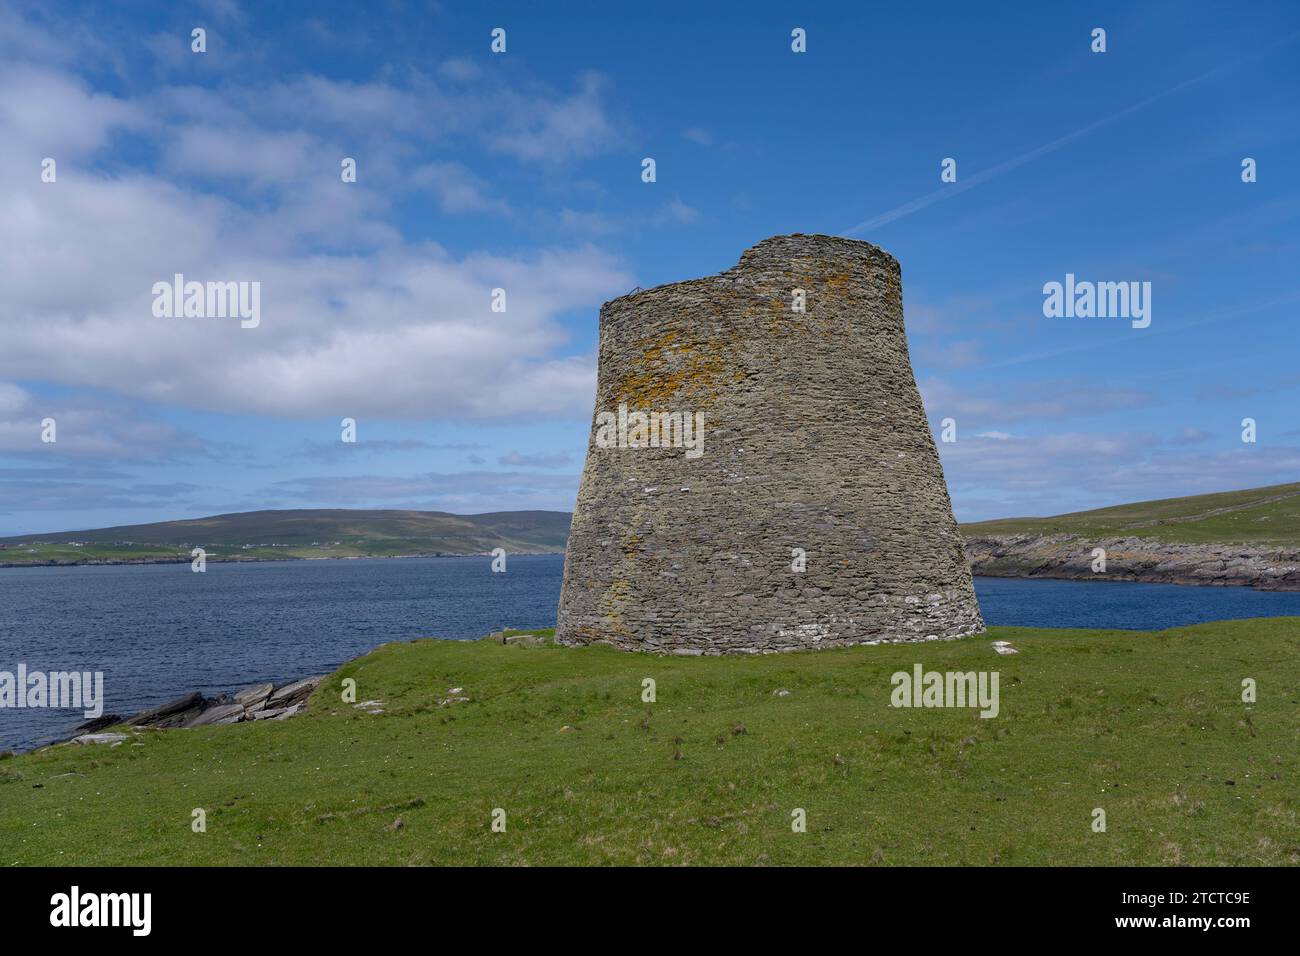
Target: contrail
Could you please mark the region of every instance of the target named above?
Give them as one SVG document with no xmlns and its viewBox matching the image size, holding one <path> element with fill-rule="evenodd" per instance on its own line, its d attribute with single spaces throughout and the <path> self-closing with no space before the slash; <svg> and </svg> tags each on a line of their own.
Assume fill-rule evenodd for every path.
<svg viewBox="0 0 1300 956">
<path fill-rule="evenodd" d="M 1147 106 L 1251 60 L 1266 56 L 1278 47 L 1290 42 L 1300 35 L 1298 31 L 1275 42 L 1259 53 L 1216 68 L 1198 76 L 1184 81 L 1162 92 L 1149 97 L 1114 114 L 1013 158 L 991 167 L 957 183 L 948 185 L 853 226 L 840 234 L 847 236 L 882 226 L 995 178 L 1004 173 L 1064 147 Z"/>
<path fill-rule="evenodd" d="M 1278 307 L 1300 302 L 1300 290 L 1267 299 L 1217 310 L 1185 322 L 1151 329 L 1143 333 L 1143 339 L 1165 334 L 1181 333 L 1189 329 Z M 1088 342 L 1047 351 L 1022 355 L 982 364 L 982 368 L 999 368 L 1047 359 L 1120 344 L 1131 346 L 1136 341 L 1133 335 L 1124 335 L 1098 341 Z"/>
</svg>

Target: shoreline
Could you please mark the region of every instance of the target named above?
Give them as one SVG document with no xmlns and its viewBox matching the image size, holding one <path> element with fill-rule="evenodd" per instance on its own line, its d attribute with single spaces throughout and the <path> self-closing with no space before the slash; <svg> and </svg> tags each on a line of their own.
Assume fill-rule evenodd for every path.
<svg viewBox="0 0 1300 956">
<path fill-rule="evenodd" d="M 972 567 L 972 576 L 1002 580 L 1067 581 L 1126 584 L 1163 584 L 1181 587 L 1210 589 L 1223 588 L 1240 588 L 1269 593 L 1291 593 L 1300 592 L 1300 584 L 1245 583 L 1238 581 L 1210 581 L 1161 576 L 1157 577 L 1140 576 L 1132 577 L 1115 574 L 1082 574 L 1047 572 L 1016 573 Z"/>
<path fill-rule="evenodd" d="M 286 720 L 306 710 L 311 694 L 331 675 L 348 664 L 372 654 L 386 646 L 402 641 L 384 641 L 365 651 L 339 663 L 324 673 L 279 682 L 261 681 L 250 683 L 241 682 L 208 698 L 200 691 L 191 691 L 127 716 L 110 713 L 81 722 L 54 739 L 29 745 L 0 749 L 0 758 L 36 753 L 48 748 L 72 744 L 117 746 L 144 729 L 189 729 L 265 719 Z M 532 635 L 550 628 L 520 628 L 510 627 L 468 640 L 484 640 L 507 643 Z M 362 701 L 351 705 L 372 714 L 382 712 L 382 704 L 375 701 Z M 108 733 L 114 727 L 128 727 L 132 734 Z M 411 640 L 457 640 L 442 638 L 420 637 Z"/>
<path fill-rule="evenodd" d="M 1005 579 L 1103 581 L 1168 584 L 1196 587 L 1247 587 L 1263 591 L 1300 592 L 1300 549 L 1223 543 L 1203 544 L 1164 543 L 1140 538 L 1110 538 L 1088 539 L 1073 535 L 980 535 L 963 539 L 972 575 Z M 287 556 L 277 557 L 208 556 L 207 561 L 220 564 L 490 557 L 491 551 L 477 552 L 443 552 L 387 555 Z M 0 561 L 0 570 L 15 568 L 114 566 L 183 564 L 191 562 L 190 556 L 180 555 L 173 558 L 121 558 L 11 562 Z M 1109 565 L 1104 573 L 1091 570 L 1093 548 L 1105 548 Z M 512 556 L 563 556 L 565 551 L 520 551 Z"/>
<path fill-rule="evenodd" d="M 384 555 L 327 555 L 306 557 L 294 556 L 272 557 L 245 557 L 208 555 L 205 559 L 207 563 L 268 563 L 287 562 L 408 559 L 465 557 L 491 557 L 491 551 L 478 552 L 443 552 L 416 554 Z M 114 558 L 73 560 L 51 559 L 42 561 L 10 562 L 0 560 L 0 570 L 12 568 L 68 567 L 138 565 L 188 564 L 193 560 L 189 555 L 167 558 Z M 507 553 L 510 557 L 556 555 L 563 555 L 564 551 L 517 551 Z"/>
<path fill-rule="evenodd" d="M 242 685 L 240 690 L 221 692 L 209 698 L 200 691 L 192 691 L 127 716 L 110 713 L 81 722 L 54 739 L 22 747 L 0 750 L 0 756 L 36 753 L 48 748 L 73 744 L 117 746 L 146 729 L 188 729 L 264 719 L 285 720 L 303 711 L 311 694 L 329 674 L 321 674 L 277 683 L 265 682 Z M 115 727 L 126 727 L 131 733 L 109 732 Z"/>
<path fill-rule="evenodd" d="M 965 537 L 964 546 L 973 575 L 1004 578 L 1109 581 L 1125 583 L 1156 583 L 1203 587 L 1248 587 L 1259 591 L 1300 592 L 1300 550 L 1292 546 L 1261 546 L 1227 543 L 1186 544 L 1161 542 L 1138 537 L 1112 537 L 1088 538 L 1076 535 L 1027 535 L 985 535 Z M 1092 570 L 1099 550 L 1105 553 L 1105 570 Z"/>
</svg>

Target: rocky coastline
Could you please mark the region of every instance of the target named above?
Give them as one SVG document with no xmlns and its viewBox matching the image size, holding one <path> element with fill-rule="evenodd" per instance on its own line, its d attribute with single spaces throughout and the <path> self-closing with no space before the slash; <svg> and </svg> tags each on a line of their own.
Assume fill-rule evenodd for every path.
<svg viewBox="0 0 1300 956">
<path fill-rule="evenodd" d="M 1295 547 L 1208 543 L 1202 544 L 1168 543 L 1133 536 L 1091 538 L 1075 535 L 1032 535 L 986 536 L 971 535 L 965 538 L 966 553 L 974 575 L 999 577 L 1121 581 L 1206 586 L 1246 586 L 1263 590 L 1300 591 L 1300 549 Z M 1095 549 L 1105 550 L 1105 571 L 1094 570 Z"/>
<path fill-rule="evenodd" d="M 118 746 L 145 729 L 188 729 L 250 721 L 287 719 L 306 710 L 311 695 L 328 675 L 316 675 L 279 684 L 261 683 L 251 685 L 238 692 L 206 697 L 197 690 L 128 717 L 110 713 L 79 724 L 66 736 L 22 752 L 38 752 L 49 747 L 73 744 Z M 511 627 L 496 631 L 480 639 L 508 645 L 537 646 L 549 642 L 549 638 L 537 636 L 536 630 Z M 440 706 L 469 700 L 460 687 L 454 687 L 436 701 Z M 383 713 L 382 701 L 368 700 L 352 705 L 371 714 Z M 0 757 L 13 756 L 15 751 L 0 751 Z M 129 733 L 111 728 L 128 727 Z"/>
<path fill-rule="evenodd" d="M 186 729 L 258 720 L 281 720 L 289 718 L 305 709 L 310 695 L 324 679 L 324 675 L 305 678 L 278 685 L 267 683 L 255 684 L 234 694 L 223 694 L 209 698 L 196 691 L 127 717 L 115 714 L 106 714 L 77 726 L 72 734 L 54 743 L 97 744 L 117 745 L 131 738 L 131 733 L 107 732 L 110 727 L 127 726 L 135 733 L 143 729 Z"/>
</svg>

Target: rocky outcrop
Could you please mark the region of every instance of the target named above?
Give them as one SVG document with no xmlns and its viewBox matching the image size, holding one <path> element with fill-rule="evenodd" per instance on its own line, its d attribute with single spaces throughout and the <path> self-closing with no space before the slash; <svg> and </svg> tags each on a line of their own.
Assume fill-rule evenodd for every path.
<svg viewBox="0 0 1300 956">
<path fill-rule="evenodd" d="M 138 713 L 124 722 L 136 726 L 146 726 L 162 728 L 184 727 L 192 720 L 201 715 L 209 702 L 197 691 L 169 701 L 160 706 Z"/>
<path fill-rule="evenodd" d="M 567 549 L 555 640 L 562 644 L 604 643 L 631 650 L 684 654 L 746 653 L 961 637 L 984 630 L 939 460 L 910 367 L 903 320 L 900 264 L 875 245 L 827 236 L 792 235 L 771 238 L 744 252 L 738 265 L 716 276 L 643 290 L 606 303 L 601 310 L 596 413 Z"/>
<path fill-rule="evenodd" d="M 1002 577 L 1108 580 L 1219 586 L 1250 586 L 1266 590 L 1300 590 L 1300 549 L 1292 547 L 1267 547 L 1227 544 L 1176 544 L 1135 537 L 1086 538 L 1075 535 L 1019 535 L 1011 536 L 967 536 L 965 546 L 974 574 Z M 1093 571 L 1095 549 L 1105 549 L 1105 571 Z"/>
<path fill-rule="evenodd" d="M 190 693 L 129 717 L 108 714 L 79 725 L 72 739 L 79 743 L 113 743 L 125 739 L 119 734 L 99 734 L 98 730 L 123 724 L 136 728 L 171 729 L 223 725 L 249 720 L 286 719 L 305 709 L 309 696 L 323 680 L 325 676 L 315 676 L 281 685 L 264 684 L 254 685 L 235 694 L 207 698 L 198 692 Z"/>
</svg>

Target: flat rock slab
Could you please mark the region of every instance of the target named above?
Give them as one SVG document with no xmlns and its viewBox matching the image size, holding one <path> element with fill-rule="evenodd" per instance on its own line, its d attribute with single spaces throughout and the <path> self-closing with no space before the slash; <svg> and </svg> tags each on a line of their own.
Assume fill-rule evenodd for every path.
<svg viewBox="0 0 1300 956">
<path fill-rule="evenodd" d="M 269 708 L 258 711 L 251 715 L 253 720 L 277 720 L 286 719 L 298 713 L 302 709 L 302 704 L 295 704 L 291 706 L 282 708 Z"/>
<path fill-rule="evenodd" d="M 267 700 L 266 704 L 267 708 L 282 708 L 301 701 L 305 701 L 322 681 L 324 676 L 314 676 L 288 684 L 274 691 Z"/>
<path fill-rule="evenodd" d="M 244 707 L 236 703 L 231 704 L 221 704 L 208 708 L 188 722 L 185 727 L 190 728 L 236 722 L 244 718 Z"/>
<path fill-rule="evenodd" d="M 75 743 L 84 745 L 103 744 L 114 744 L 123 742 L 129 739 L 128 735 L 119 733 L 104 733 L 102 734 L 84 734 L 73 739 Z"/>
<path fill-rule="evenodd" d="M 252 686 L 241 691 L 234 696 L 234 702 L 241 705 L 246 709 L 259 709 L 273 693 L 274 687 L 270 682 Z"/>
<path fill-rule="evenodd" d="M 204 703 L 204 697 L 198 692 L 193 692 L 149 710 L 143 711 L 133 716 L 129 721 L 132 725 L 143 726 L 155 725 L 166 718 L 185 713 L 196 708 L 201 708 Z"/>
<path fill-rule="evenodd" d="M 122 716 L 115 714 L 107 714 L 98 718 L 94 718 L 76 726 L 74 730 L 86 735 L 125 722 Z"/>
</svg>

